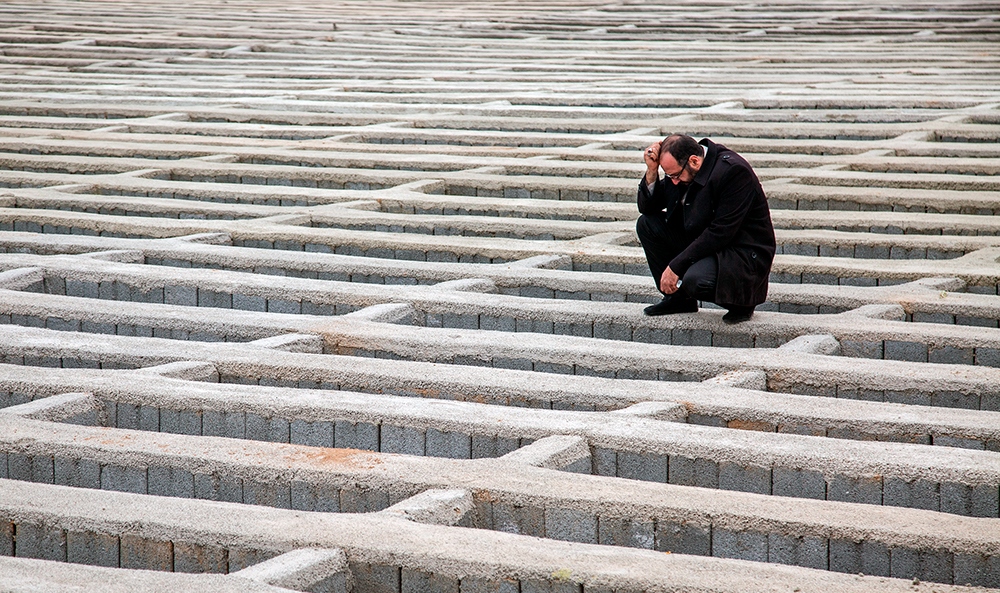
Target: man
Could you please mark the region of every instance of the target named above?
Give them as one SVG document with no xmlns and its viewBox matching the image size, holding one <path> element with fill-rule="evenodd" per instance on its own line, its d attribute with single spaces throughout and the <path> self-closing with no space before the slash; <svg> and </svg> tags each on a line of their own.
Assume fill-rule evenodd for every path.
<svg viewBox="0 0 1000 593">
<path fill-rule="evenodd" d="M 698 300 L 713 302 L 729 310 L 722 319 L 729 324 L 750 320 L 755 307 L 766 300 L 769 274 L 776 246 L 774 233 L 766 198 L 759 181 L 747 161 L 736 153 L 707 139 L 697 142 L 688 135 L 672 135 L 644 149 L 647 172 L 639 185 L 637 204 L 641 215 L 637 222 L 637 232 L 652 274 L 664 296 L 663 301 L 645 308 L 644 313 L 651 316 L 698 311 Z M 663 170 L 665 177 L 660 180 L 659 169 Z"/>
</svg>

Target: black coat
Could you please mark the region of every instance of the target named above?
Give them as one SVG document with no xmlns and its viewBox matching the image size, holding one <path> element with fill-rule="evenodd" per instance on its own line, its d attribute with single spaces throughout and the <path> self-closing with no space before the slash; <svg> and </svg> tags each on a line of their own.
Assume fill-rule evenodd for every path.
<svg viewBox="0 0 1000 593">
<path fill-rule="evenodd" d="M 715 302 L 722 305 L 755 306 L 766 301 L 769 274 L 776 247 L 775 237 L 766 197 L 756 175 L 746 160 L 737 153 L 706 138 L 699 143 L 707 147 L 707 153 L 700 169 L 692 181 L 683 208 L 684 229 L 690 241 L 685 249 L 670 261 L 669 267 L 680 278 L 694 262 L 716 253 L 719 269 Z M 638 209 L 644 215 L 669 218 L 683 196 L 686 186 L 665 178 L 657 181 L 651 194 L 644 179 L 639 184 Z"/>
</svg>

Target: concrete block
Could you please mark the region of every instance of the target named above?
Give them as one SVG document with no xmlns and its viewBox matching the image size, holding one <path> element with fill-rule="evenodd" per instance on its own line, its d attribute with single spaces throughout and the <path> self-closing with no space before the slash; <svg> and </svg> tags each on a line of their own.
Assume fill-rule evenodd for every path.
<svg viewBox="0 0 1000 593">
<path fill-rule="evenodd" d="M 518 370 L 525 370 L 529 371 L 533 370 L 533 360 L 526 358 L 511 358 L 501 357 L 493 359 L 493 367 Z"/>
<path fill-rule="evenodd" d="M 768 534 L 749 531 L 732 530 L 713 526 L 712 533 L 712 556 L 726 558 L 732 558 L 762 562 L 766 562 L 768 557 Z"/>
<path fill-rule="evenodd" d="M 303 301 L 301 305 L 302 313 L 306 315 L 331 316 L 335 314 L 335 305 L 331 304 L 319 303 L 308 301 Z"/>
<path fill-rule="evenodd" d="M 54 484 L 54 461 L 51 456 L 43 455 L 35 455 L 31 457 L 30 464 L 31 468 L 30 481 L 38 483 Z"/>
<path fill-rule="evenodd" d="M 278 299 L 267 299 L 266 306 L 268 312 L 287 314 L 301 314 L 301 302 L 296 300 Z"/>
<path fill-rule="evenodd" d="M 876 576 L 890 576 L 890 549 L 884 544 L 878 542 L 866 541 L 862 541 L 860 545 L 861 573 Z"/>
<path fill-rule="evenodd" d="M 884 342 L 884 359 L 912 361 L 915 362 L 927 362 L 928 358 L 928 348 L 926 344 L 913 342 L 886 340 Z"/>
<path fill-rule="evenodd" d="M 573 509 L 563 509 L 550 507 L 545 509 L 544 515 L 545 525 L 545 537 L 553 539 L 586 543 L 598 544 L 598 521 L 597 516 L 590 512 Z"/>
<path fill-rule="evenodd" d="M 552 363 L 540 361 L 536 361 L 534 364 L 534 370 L 537 372 L 541 372 L 559 374 L 574 374 L 575 372 L 574 365 L 569 365 L 557 363 Z"/>
<path fill-rule="evenodd" d="M 489 579 L 477 577 L 466 577 L 461 579 L 460 584 L 460 593 L 520 593 L 520 585 L 517 580 L 509 579 Z"/>
<path fill-rule="evenodd" d="M 66 562 L 66 534 L 62 529 L 22 522 L 17 524 L 14 531 L 15 553 L 16 557 L 31 558 Z"/>
<path fill-rule="evenodd" d="M 994 367 L 1000 367 L 1000 349 L 995 348 L 977 347 L 975 349 L 975 365 Z"/>
<path fill-rule="evenodd" d="M 245 415 L 245 438 L 249 440 L 266 441 L 270 441 L 270 424 L 269 419 L 253 412 L 247 412 Z"/>
<path fill-rule="evenodd" d="M 425 442 L 426 455 L 430 456 L 450 458 L 455 459 L 471 459 L 471 436 L 467 434 L 456 432 L 443 432 L 433 428 L 428 428 L 426 432 L 426 444 Z"/>
<path fill-rule="evenodd" d="M 268 437 L 266 440 L 273 442 L 290 443 L 291 439 L 290 432 L 290 423 L 288 420 L 281 418 L 270 418 L 268 421 Z"/>
<path fill-rule="evenodd" d="M 891 550 L 890 563 L 890 577 L 925 580 L 936 582 L 951 582 L 953 574 L 952 558 L 951 553 L 945 550 L 916 550 L 908 548 L 898 547 Z"/>
<path fill-rule="evenodd" d="M 290 484 L 290 500 L 291 508 L 295 510 L 322 512 L 340 512 L 340 491 L 335 486 L 322 484 L 318 485 L 294 480 Z"/>
<path fill-rule="evenodd" d="M 354 576 L 355 590 L 367 593 L 401 593 L 401 569 L 393 565 L 382 565 L 352 562 L 350 566 L 350 572 Z"/>
<path fill-rule="evenodd" d="M 996 328 L 998 325 L 998 320 L 994 318 L 974 317 L 957 315 L 953 318 L 956 325 L 968 325 L 972 326 Z"/>
<path fill-rule="evenodd" d="M 712 330 L 702 330 L 691 330 L 690 345 L 695 346 L 705 346 L 707 347 L 712 346 L 713 334 Z"/>
<path fill-rule="evenodd" d="M 879 341 L 864 342 L 851 340 L 841 340 L 841 352 L 843 356 L 851 357 L 879 359 L 883 359 L 883 343 Z"/>
<path fill-rule="evenodd" d="M 672 484 L 691 486 L 696 484 L 695 469 L 695 460 L 688 457 L 677 455 L 670 455 L 668 462 L 668 481 Z"/>
<path fill-rule="evenodd" d="M 65 283 L 67 296 L 79 297 L 96 299 L 99 298 L 99 287 L 97 282 L 71 279 L 66 279 Z"/>
<path fill-rule="evenodd" d="M 989 556 L 977 554 L 955 554 L 953 560 L 953 582 L 957 584 L 969 584 L 976 586 L 991 588 L 1000 588 L 1000 556 Z"/>
<path fill-rule="evenodd" d="M 883 500 L 882 485 L 882 478 L 877 476 L 868 478 L 851 478 L 843 476 L 834 476 L 827 481 L 827 500 L 868 504 L 881 505 Z"/>
<path fill-rule="evenodd" d="M 139 406 L 137 405 L 121 402 L 117 402 L 117 408 L 115 422 L 115 428 L 125 429 L 139 430 Z"/>
<path fill-rule="evenodd" d="M 448 328 L 471 329 L 479 329 L 479 319 L 478 314 L 467 314 L 445 313 L 442 316 L 443 327 Z"/>
<path fill-rule="evenodd" d="M 593 471 L 594 475 L 611 476 L 617 476 L 617 451 L 600 447 L 592 447 L 593 465 Z"/>
<path fill-rule="evenodd" d="M 153 406 L 143 405 L 138 407 L 138 426 L 139 430 L 155 432 L 159 432 L 160 426 L 159 409 Z"/>
<path fill-rule="evenodd" d="M 66 531 L 66 544 L 67 562 L 97 566 L 101 566 L 119 568 L 119 538 L 116 536 L 91 532 Z"/>
<path fill-rule="evenodd" d="M 223 413 L 224 427 L 224 431 L 223 436 L 230 438 L 240 439 L 244 439 L 246 430 L 245 423 L 245 413 L 241 411 L 227 411 Z"/>
<path fill-rule="evenodd" d="M 808 498 L 820 500 L 826 500 L 826 479 L 821 473 L 811 470 L 792 469 L 778 467 L 772 469 L 772 494 L 779 496 L 787 496 L 799 498 Z"/>
<path fill-rule="evenodd" d="M 503 456 L 519 449 L 518 439 L 477 435 L 473 435 L 471 442 L 471 458 L 475 459 L 482 458 L 494 458 Z"/>
<path fill-rule="evenodd" d="M 551 575 L 550 580 L 546 580 L 526 579 L 521 581 L 521 593 L 582 593 L 582 585 L 574 580 L 572 573 L 566 570 L 565 574 L 558 571 Z"/>
<path fill-rule="evenodd" d="M 266 312 L 267 308 L 267 302 L 266 298 L 258 296 L 237 294 L 232 294 L 232 309 L 262 312 Z"/>
<path fill-rule="evenodd" d="M 349 486 L 340 489 L 340 506 L 341 512 L 350 513 L 370 513 L 382 511 L 390 506 L 389 497 L 388 493 L 378 490 L 353 486 Z"/>
<path fill-rule="evenodd" d="M 291 443 L 296 444 L 318 447 L 332 447 L 334 443 L 334 423 L 329 421 L 322 421 L 308 422 L 298 419 L 290 421 L 290 435 Z"/>
<path fill-rule="evenodd" d="M 101 475 L 100 479 L 101 489 L 142 494 L 147 494 L 147 479 L 146 468 L 127 467 L 117 465 L 110 464 L 101 466 Z"/>
<path fill-rule="evenodd" d="M 228 569 L 230 574 L 259 564 L 275 557 L 277 554 L 273 552 L 247 548 L 236 546 L 229 546 L 227 550 Z"/>
<path fill-rule="evenodd" d="M 896 506 L 938 511 L 940 507 L 940 501 L 939 484 L 921 479 L 910 481 L 895 477 L 884 477 L 883 482 L 883 504 L 887 506 Z"/>
<path fill-rule="evenodd" d="M 726 490 L 732 490 L 762 494 L 771 494 L 771 484 L 772 480 L 770 468 L 765 468 L 754 466 L 743 466 L 733 462 L 724 461 L 718 464 L 719 477 L 718 488 Z"/>
<path fill-rule="evenodd" d="M 957 391 L 935 390 L 930 397 L 930 405 L 937 407 L 947 407 L 974 410 L 982 409 L 982 399 L 979 393 L 972 392 L 968 393 Z"/>
<path fill-rule="evenodd" d="M 974 348 L 959 348 L 951 346 L 940 346 L 942 347 L 930 348 L 928 352 L 928 361 L 932 363 L 951 364 L 959 364 L 970 365 L 974 364 Z"/>
<path fill-rule="evenodd" d="M 100 489 L 100 481 L 101 467 L 95 460 L 77 459 L 56 456 L 54 460 L 54 484 L 84 488 Z"/>
<path fill-rule="evenodd" d="M 668 455 L 653 453 L 638 453 L 627 451 L 619 451 L 617 458 L 617 464 L 618 476 L 623 478 L 655 482 L 666 483 L 668 474 Z"/>
<path fill-rule="evenodd" d="M 754 344 L 754 338 L 752 335 L 737 333 L 715 333 L 712 337 L 712 346 L 716 347 L 735 348 L 752 348 Z"/>
<path fill-rule="evenodd" d="M 622 324 L 614 323 L 594 322 L 593 327 L 594 337 L 600 339 L 604 339 L 624 341 L 632 341 L 632 328 Z M 654 332 L 650 339 L 658 339 L 663 341 L 658 341 L 653 343 L 660 343 L 669 344 L 671 339 L 670 330 L 658 332 Z"/>
<path fill-rule="evenodd" d="M 380 451 L 386 453 L 396 453 L 423 456 L 425 452 L 425 432 L 416 428 L 395 426 L 387 424 L 382 424 L 380 434 Z"/>
<path fill-rule="evenodd" d="M 152 495 L 185 498 L 194 498 L 194 475 L 184 468 L 163 466 L 152 466 L 147 469 L 148 494 Z"/>
<path fill-rule="evenodd" d="M 931 406 L 931 401 L 930 394 L 925 392 L 915 392 L 907 390 L 886 390 L 884 393 L 885 401 L 896 403 L 911 405 Z"/>
<path fill-rule="evenodd" d="M 116 334 L 116 325 L 112 323 L 94 322 L 86 321 L 80 321 L 80 331 L 87 333 L 114 335 Z"/>
<path fill-rule="evenodd" d="M 290 493 L 289 485 L 283 480 L 260 481 L 247 479 L 243 481 L 243 503 L 285 509 L 291 508 Z"/>
<path fill-rule="evenodd" d="M 829 548 L 829 570 L 847 573 L 862 573 L 867 575 L 884 576 L 889 576 L 890 570 L 890 551 L 886 546 L 880 543 L 867 541 L 857 542 L 846 540 L 831 539 L 828 544 Z"/>
<path fill-rule="evenodd" d="M 220 292 L 199 288 L 197 291 L 197 305 L 200 307 L 210 307 L 230 309 L 233 308 L 232 301 L 232 294 L 227 292 Z"/>
<path fill-rule="evenodd" d="M 655 549 L 658 551 L 707 556 L 712 556 L 712 527 L 691 522 L 685 522 L 657 521 L 655 535 Z"/>
<path fill-rule="evenodd" d="M 0 520 L 0 556 L 5 556 L 9 557 L 14 556 L 14 538 L 15 528 L 14 524 L 7 520 Z"/>
<path fill-rule="evenodd" d="M 234 477 L 194 473 L 194 498 L 229 502 L 243 502 L 242 481 Z"/>
<path fill-rule="evenodd" d="M 647 549 L 654 549 L 656 541 L 655 525 L 652 520 L 644 521 L 636 521 L 631 519 L 600 516 L 598 520 L 598 543 L 602 545 L 609 545 Z"/>
<path fill-rule="evenodd" d="M 773 532 L 768 534 L 768 562 L 826 570 L 828 566 L 828 543 L 826 539 L 821 537 L 802 537 Z"/>
<path fill-rule="evenodd" d="M 204 410 L 202 413 L 202 436 L 225 436 L 225 423 L 222 411 L 214 410 Z"/>
<path fill-rule="evenodd" d="M 965 438 L 940 435 L 933 436 L 933 444 L 939 446 L 962 448 L 977 450 L 985 450 L 985 442 L 978 438 Z"/>
<path fill-rule="evenodd" d="M 847 540 L 832 539 L 828 542 L 829 556 L 828 568 L 832 571 L 846 573 L 857 573 L 861 571 L 861 543 Z"/>
<path fill-rule="evenodd" d="M 940 483 L 940 512 L 977 517 L 989 517 L 996 518 L 1000 513 L 1000 490 L 996 484 L 971 486 L 957 483 Z"/>
<path fill-rule="evenodd" d="M 492 521 L 495 530 L 510 533 L 540 537 L 545 537 L 545 513 L 543 509 L 535 507 L 526 507 L 497 501 L 492 504 Z"/>
<path fill-rule="evenodd" d="M 47 317 L 45 320 L 45 327 L 52 330 L 61 331 L 72 331 L 70 332 L 80 331 L 80 320 L 76 319 L 64 319 L 60 317 Z"/>
<path fill-rule="evenodd" d="M 224 574 L 228 572 L 227 549 L 187 542 L 173 541 L 173 571 L 189 573 L 211 573 Z"/>
<path fill-rule="evenodd" d="M 198 306 L 198 299 L 197 288 L 192 286 L 174 285 L 168 285 L 163 288 L 163 300 L 164 304 L 187 306 Z"/>
<path fill-rule="evenodd" d="M 335 422 L 334 446 L 338 448 L 350 448 L 376 451 L 380 451 L 381 431 L 382 427 L 376 424 L 366 423 L 355 423 L 339 420 Z"/>
<path fill-rule="evenodd" d="M 159 412 L 159 428 L 160 432 L 175 434 L 181 434 L 180 419 L 180 412 L 176 410 L 163 409 L 161 408 Z M 200 433 L 200 426 L 199 428 L 199 435 Z"/>
</svg>

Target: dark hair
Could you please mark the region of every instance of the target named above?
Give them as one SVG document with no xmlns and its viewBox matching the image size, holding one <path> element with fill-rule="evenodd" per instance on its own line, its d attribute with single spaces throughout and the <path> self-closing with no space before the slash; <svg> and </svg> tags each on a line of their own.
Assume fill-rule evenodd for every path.
<svg viewBox="0 0 1000 593">
<path fill-rule="evenodd" d="M 669 152 L 678 163 L 682 163 L 691 156 L 697 156 L 701 157 L 704 153 L 701 145 L 693 138 L 689 136 L 680 134 L 672 134 L 664 139 L 660 144 L 659 154 L 662 156 L 665 152 Z"/>
</svg>

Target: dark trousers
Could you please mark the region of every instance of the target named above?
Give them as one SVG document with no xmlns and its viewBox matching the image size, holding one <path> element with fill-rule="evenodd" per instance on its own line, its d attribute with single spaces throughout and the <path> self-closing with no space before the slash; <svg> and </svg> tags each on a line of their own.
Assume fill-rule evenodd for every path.
<svg viewBox="0 0 1000 593">
<path fill-rule="evenodd" d="M 641 214 L 637 222 L 637 234 L 644 251 L 650 270 L 658 289 L 660 278 L 672 259 L 686 248 L 687 244 L 680 233 L 670 232 L 665 219 Z M 680 289 L 670 297 L 673 299 L 715 302 L 716 285 L 718 276 L 718 263 L 714 254 L 693 263 L 683 275 Z"/>
</svg>

